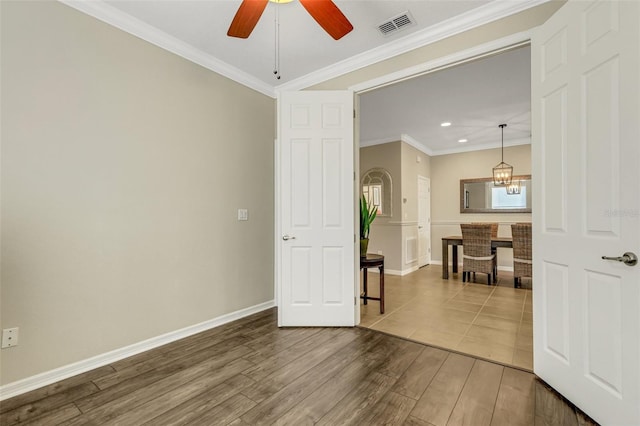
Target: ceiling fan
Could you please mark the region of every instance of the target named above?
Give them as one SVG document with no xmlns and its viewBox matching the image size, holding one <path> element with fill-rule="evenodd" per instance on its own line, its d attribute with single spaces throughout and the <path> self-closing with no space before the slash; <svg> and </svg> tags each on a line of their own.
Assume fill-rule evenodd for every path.
<svg viewBox="0 0 640 426">
<path fill-rule="evenodd" d="M 299 0 L 302 5 L 307 11 L 326 32 L 337 41 L 352 30 L 353 26 L 333 2 L 332 0 Z M 243 0 L 231 24 L 227 33 L 228 36 L 242 38 L 248 38 L 261 16 L 269 1 L 276 3 L 285 3 L 292 0 Z"/>
</svg>

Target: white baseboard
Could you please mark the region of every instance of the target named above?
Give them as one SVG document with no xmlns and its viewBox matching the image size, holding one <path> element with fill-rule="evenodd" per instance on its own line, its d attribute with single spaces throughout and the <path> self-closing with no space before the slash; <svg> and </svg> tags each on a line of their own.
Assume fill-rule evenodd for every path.
<svg viewBox="0 0 640 426">
<path fill-rule="evenodd" d="M 39 374 L 14 382 L 0 386 L 0 401 L 22 394 L 91 370 L 178 340 L 222 325 L 276 306 L 275 301 L 271 300 L 266 302 L 223 315 L 216 318 L 155 337 L 121 348 Z"/>
<path fill-rule="evenodd" d="M 403 276 L 416 271 L 420 268 L 416 266 L 410 268 L 402 270 L 384 269 L 385 275 Z M 374 273 L 379 273 L 379 270 L 376 268 L 371 268 L 367 271 Z"/>
</svg>

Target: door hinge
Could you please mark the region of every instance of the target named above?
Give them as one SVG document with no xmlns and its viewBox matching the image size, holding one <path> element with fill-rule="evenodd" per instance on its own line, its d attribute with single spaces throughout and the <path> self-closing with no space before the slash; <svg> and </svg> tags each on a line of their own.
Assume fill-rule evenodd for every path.
<svg viewBox="0 0 640 426">
<path fill-rule="evenodd" d="M 354 297 L 354 307 L 357 303 L 357 300 L 355 296 Z"/>
<path fill-rule="evenodd" d="M 354 108 L 353 113 L 353 117 L 355 120 L 356 116 L 356 111 Z"/>
</svg>

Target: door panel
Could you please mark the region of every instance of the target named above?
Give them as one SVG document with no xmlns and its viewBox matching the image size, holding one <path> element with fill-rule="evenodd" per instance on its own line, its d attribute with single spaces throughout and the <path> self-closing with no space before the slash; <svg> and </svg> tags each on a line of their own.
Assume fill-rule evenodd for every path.
<svg viewBox="0 0 640 426">
<path fill-rule="evenodd" d="M 421 267 L 431 263 L 431 240 L 430 217 L 430 179 L 418 175 L 418 254 L 418 266 Z"/>
<path fill-rule="evenodd" d="M 280 326 L 353 326 L 355 319 L 355 243 L 353 109 L 353 94 L 349 92 L 322 92 L 304 91 L 283 93 L 279 99 L 279 127 L 278 150 L 279 155 L 278 192 L 279 221 L 278 226 L 278 310 Z"/>
<path fill-rule="evenodd" d="M 640 424 L 640 267 L 602 259 L 602 255 L 613 256 L 640 251 L 640 126 L 638 118 L 640 114 L 640 1 L 570 1 L 537 30 L 532 42 L 532 161 L 534 182 L 539 190 L 534 194 L 534 278 L 533 282 L 534 338 L 534 372 L 598 422 L 604 424 Z"/>
</svg>

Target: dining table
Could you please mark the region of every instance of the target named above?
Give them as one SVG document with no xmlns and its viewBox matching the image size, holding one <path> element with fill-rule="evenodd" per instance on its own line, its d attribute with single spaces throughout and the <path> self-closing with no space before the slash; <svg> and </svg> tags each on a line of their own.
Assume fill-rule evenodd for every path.
<svg viewBox="0 0 640 426">
<path fill-rule="evenodd" d="M 463 245 L 463 239 L 461 235 L 456 235 L 452 236 L 447 236 L 442 238 L 442 279 L 448 279 L 449 275 L 448 265 L 449 259 L 448 247 L 452 245 L 452 273 L 458 273 L 458 246 Z M 491 247 L 494 248 L 502 247 L 511 248 L 513 247 L 513 241 L 511 237 L 492 237 L 491 242 Z"/>
</svg>

